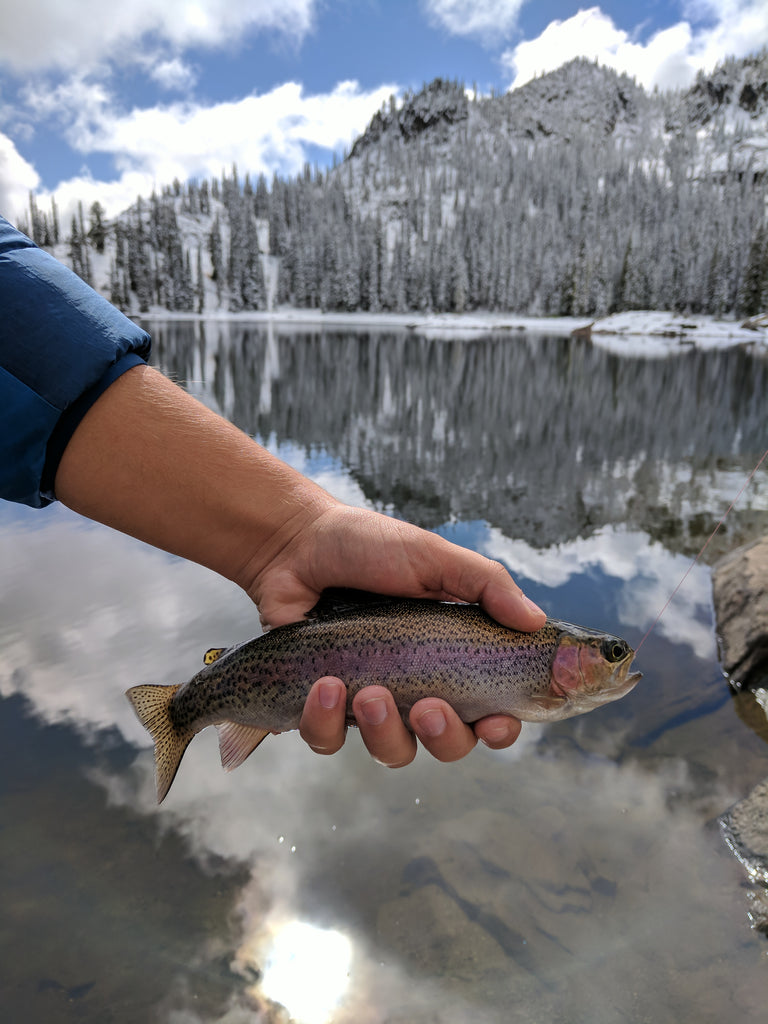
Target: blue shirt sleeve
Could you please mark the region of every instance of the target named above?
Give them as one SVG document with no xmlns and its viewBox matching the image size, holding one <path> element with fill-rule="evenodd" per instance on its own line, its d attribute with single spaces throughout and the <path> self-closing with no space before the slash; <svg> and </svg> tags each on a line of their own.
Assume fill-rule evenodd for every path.
<svg viewBox="0 0 768 1024">
<path fill-rule="evenodd" d="M 73 273 L 0 217 L 0 497 L 39 508 L 55 499 L 52 486 L 62 453 L 83 416 L 105 389 L 126 370 L 148 359 L 151 337 Z"/>
</svg>

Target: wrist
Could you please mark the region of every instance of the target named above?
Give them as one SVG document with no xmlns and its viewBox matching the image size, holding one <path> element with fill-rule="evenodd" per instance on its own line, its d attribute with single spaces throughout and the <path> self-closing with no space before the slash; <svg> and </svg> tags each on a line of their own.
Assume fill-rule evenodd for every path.
<svg viewBox="0 0 768 1024">
<path fill-rule="evenodd" d="M 292 469 L 278 464 L 284 475 L 274 504 L 267 510 L 261 502 L 244 503 L 239 527 L 233 533 L 232 571 L 224 573 L 246 592 L 259 607 L 265 590 L 278 575 L 310 574 L 313 539 L 320 531 L 321 524 L 325 517 L 341 504 L 327 492 Z M 253 483 L 258 487 L 258 478 Z"/>
</svg>

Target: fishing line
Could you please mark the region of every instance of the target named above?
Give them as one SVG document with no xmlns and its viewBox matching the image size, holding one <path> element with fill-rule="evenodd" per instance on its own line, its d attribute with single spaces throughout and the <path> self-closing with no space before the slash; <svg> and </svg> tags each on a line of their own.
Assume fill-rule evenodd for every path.
<svg viewBox="0 0 768 1024">
<path fill-rule="evenodd" d="M 654 621 L 643 637 L 635 650 L 635 656 L 660 620 L 664 613 L 683 585 L 691 572 L 698 562 L 753 478 L 768 455 L 767 449 L 746 479 L 721 518 L 693 560 L 683 576 L 669 597 Z"/>
</svg>

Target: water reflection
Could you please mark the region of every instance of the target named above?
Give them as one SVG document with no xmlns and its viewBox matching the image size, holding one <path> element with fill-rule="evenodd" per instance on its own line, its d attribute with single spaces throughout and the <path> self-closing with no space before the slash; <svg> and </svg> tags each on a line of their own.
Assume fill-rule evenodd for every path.
<svg viewBox="0 0 768 1024">
<path fill-rule="evenodd" d="M 213 398 L 222 412 L 249 433 L 314 450 L 320 445 L 348 467 L 370 501 L 391 505 L 398 514 L 431 527 L 452 519 L 485 519 L 505 533 L 541 547 L 589 533 L 608 523 L 622 523 L 661 540 L 698 546 L 701 533 L 724 498 L 732 496 L 764 450 L 765 396 L 768 392 L 768 359 L 737 349 L 718 352 L 678 351 L 663 361 L 617 356 L 580 339 L 498 335 L 471 341 L 428 339 L 404 332 L 351 332 L 283 333 L 276 327 L 191 327 L 155 330 L 158 359 L 165 369 Z M 763 479 L 753 497 L 764 512 L 768 505 L 768 490 Z"/>
<path fill-rule="evenodd" d="M 266 950 L 257 950 L 251 955 L 257 971 L 263 967 L 263 975 L 257 989 L 266 997 L 284 1007 L 292 1018 L 305 1024 L 325 1024 L 336 1015 L 350 985 L 350 969 L 352 958 L 352 945 L 349 939 L 339 931 L 319 928 L 310 924 L 294 920 L 277 927 Z M 242 948 L 238 956 L 243 957 Z"/>
<path fill-rule="evenodd" d="M 157 809 L 148 740 L 122 693 L 136 681 L 174 682 L 193 674 L 204 651 L 257 633 L 257 614 L 240 592 L 210 573 L 53 509 L 0 523 L 0 695 L 13 732 L 0 747 L 4 870 L 16 863 L 6 917 L 25 938 L 17 954 L 6 930 L 1 974 L 5 1009 L 15 1019 L 236 1024 L 285 1020 L 282 1004 L 300 1021 L 331 1019 L 337 1024 L 446 1024 L 519 1022 L 763 1021 L 766 945 L 749 927 L 740 891 L 741 869 L 719 839 L 715 819 L 765 775 L 765 744 L 739 720 L 713 656 L 708 570 L 699 566 L 642 651 L 643 681 L 626 700 L 554 727 L 528 727 L 510 752 L 480 751 L 450 767 L 420 756 L 409 769 L 390 773 L 372 762 L 353 733 L 339 756 L 319 760 L 292 734 L 269 740 L 234 774 L 220 771 L 215 735 L 204 734 L 190 747 L 167 803 Z M 367 347 L 353 338 L 250 338 L 262 357 L 231 372 L 233 343 L 209 336 L 164 332 L 161 356 L 204 395 L 265 437 L 279 453 L 351 500 L 416 511 L 446 535 L 506 561 L 532 595 L 562 616 L 639 638 L 690 562 L 683 551 L 699 517 L 709 519 L 757 439 L 754 411 L 732 365 L 712 356 L 729 385 L 686 451 L 680 426 L 659 432 L 641 489 L 639 467 L 620 478 L 615 467 L 632 465 L 630 420 L 647 432 L 650 412 L 630 398 L 631 381 L 613 365 L 614 414 L 597 430 L 568 373 L 558 369 L 568 352 L 562 340 L 507 338 L 507 344 L 557 365 L 542 369 L 550 384 L 549 425 L 525 395 L 496 340 L 483 341 L 471 359 L 458 344 L 395 338 L 410 373 L 400 371 L 383 335 Z M 456 489 L 461 468 L 510 492 L 509 465 L 522 482 L 518 504 L 546 521 L 538 534 L 504 528 L 513 515 L 493 490 Z M 530 445 L 546 429 L 559 434 L 590 482 L 576 501 L 573 468 L 540 471 Z M 669 504 L 663 537 L 639 525 L 653 516 L 627 501 L 624 483 Z M 494 426 L 505 387 L 523 404 L 520 445 Z M 319 355 L 351 352 L 343 374 L 353 399 L 340 405 L 341 385 Z M 604 399 L 607 362 L 585 348 L 568 359 L 599 368 L 590 380 Z M 745 531 L 765 516 L 764 482 L 751 495 Z M 316 980 L 317 944 L 342 971 Z M 311 375 L 337 389 L 319 402 Z M 716 444 L 716 418 L 735 432 Z M 570 533 L 587 508 L 593 517 L 581 532 Z M 650 369 L 636 370 L 651 400 Z M 693 411 L 674 413 L 699 430 Z M 672 359 L 657 382 L 675 379 Z M 79 935 L 75 953 L 61 935 Z"/>
</svg>

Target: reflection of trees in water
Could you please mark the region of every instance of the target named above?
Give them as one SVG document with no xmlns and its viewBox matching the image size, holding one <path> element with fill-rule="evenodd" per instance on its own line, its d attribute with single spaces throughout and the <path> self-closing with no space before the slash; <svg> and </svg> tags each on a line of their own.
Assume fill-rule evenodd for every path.
<svg viewBox="0 0 768 1024">
<path fill-rule="evenodd" d="M 198 380 L 211 360 L 215 371 L 203 389 L 226 415 L 247 432 L 330 452 L 341 459 L 372 500 L 393 506 L 398 514 L 432 527 L 454 517 L 464 520 L 483 518 L 510 534 L 541 546 L 581 534 L 604 524 L 629 522 L 666 539 L 679 532 L 708 527 L 724 496 L 715 492 L 724 469 L 747 473 L 765 447 L 768 361 L 739 350 L 701 352 L 692 350 L 664 360 L 619 357 L 579 339 L 507 334 L 471 340 L 434 340 L 406 332 L 281 332 L 278 328 L 232 325 L 205 328 L 176 324 L 156 330 L 158 360 L 177 379 Z"/>
</svg>

